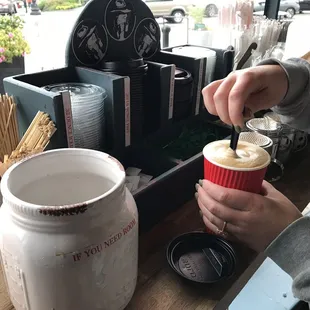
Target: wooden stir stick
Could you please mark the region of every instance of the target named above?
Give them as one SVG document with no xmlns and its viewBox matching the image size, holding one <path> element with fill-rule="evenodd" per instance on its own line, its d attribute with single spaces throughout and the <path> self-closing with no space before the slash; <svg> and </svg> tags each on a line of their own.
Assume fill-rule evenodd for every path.
<svg viewBox="0 0 310 310">
<path fill-rule="evenodd" d="M 0 95 L 0 161 L 3 161 L 6 154 L 10 154 L 16 147 L 19 141 L 18 135 L 18 131 L 16 111 L 16 105 L 13 99 L 14 98 L 7 95 Z"/>
<path fill-rule="evenodd" d="M 39 111 L 34 118 L 21 140 L 12 152 L 8 154 L 5 154 L 3 162 L 0 166 L 0 176 L 13 164 L 18 161 L 24 158 L 37 153 L 43 152 L 49 143 L 52 136 L 56 130 L 54 123 L 50 119 L 48 114 Z"/>
</svg>

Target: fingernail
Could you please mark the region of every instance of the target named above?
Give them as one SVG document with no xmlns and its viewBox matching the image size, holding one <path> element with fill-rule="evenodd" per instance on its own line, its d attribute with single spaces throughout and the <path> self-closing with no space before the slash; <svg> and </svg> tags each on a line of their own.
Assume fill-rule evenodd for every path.
<svg viewBox="0 0 310 310">
<path fill-rule="evenodd" d="M 234 126 L 235 131 L 240 134 L 242 130 L 240 126 Z"/>
<path fill-rule="evenodd" d="M 198 193 L 196 192 L 194 196 L 195 196 L 196 200 L 198 200 Z"/>
<path fill-rule="evenodd" d="M 196 192 L 197 190 L 198 192 L 198 190 L 200 186 L 197 182 L 195 185 Z"/>
<path fill-rule="evenodd" d="M 200 179 L 199 182 L 199 184 L 202 188 L 203 184 L 203 180 Z"/>
<path fill-rule="evenodd" d="M 246 107 L 245 106 L 244 117 L 245 118 L 252 118 L 253 117 L 253 113 L 251 109 Z"/>
</svg>

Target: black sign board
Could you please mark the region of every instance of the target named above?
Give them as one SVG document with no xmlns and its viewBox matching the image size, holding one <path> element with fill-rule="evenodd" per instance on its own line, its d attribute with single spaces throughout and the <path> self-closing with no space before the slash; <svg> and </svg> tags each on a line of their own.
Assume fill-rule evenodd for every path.
<svg viewBox="0 0 310 310">
<path fill-rule="evenodd" d="M 152 13 L 146 4 L 140 0 L 91 0 L 86 6 L 80 15 L 73 29 L 67 45 L 66 58 L 67 65 L 74 66 L 86 66 L 100 69 L 102 61 L 122 60 L 142 58 L 147 59 L 151 58 L 160 48 L 160 29 Z"/>
</svg>

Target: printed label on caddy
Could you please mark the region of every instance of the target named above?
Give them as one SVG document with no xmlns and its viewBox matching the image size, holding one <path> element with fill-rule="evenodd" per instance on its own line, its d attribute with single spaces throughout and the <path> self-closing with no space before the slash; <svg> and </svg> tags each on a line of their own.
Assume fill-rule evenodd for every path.
<svg viewBox="0 0 310 310">
<path fill-rule="evenodd" d="M 65 124 L 66 128 L 66 132 L 67 138 L 68 148 L 74 148 L 75 146 L 73 131 L 72 111 L 71 106 L 71 99 L 70 92 L 66 91 L 61 93 L 63 102 L 64 114 Z"/>
<path fill-rule="evenodd" d="M 176 67 L 174 64 L 171 68 L 170 85 L 169 103 L 168 118 L 169 119 L 171 119 L 173 117 L 173 113 L 174 97 L 175 79 L 175 73 Z"/>
<path fill-rule="evenodd" d="M 200 103 L 202 87 L 203 69 L 205 59 L 203 57 L 200 61 L 199 68 L 198 82 L 197 89 L 197 94 L 195 110 L 195 115 L 198 115 L 199 113 L 200 107 Z"/>
<path fill-rule="evenodd" d="M 125 77 L 124 80 L 124 91 L 125 117 L 125 147 L 130 146 L 131 142 L 131 121 L 130 114 L 131 106 L 130 108 L 131 103 L 130 99 L 130 79 L 129 77 Z"/>
</svg>

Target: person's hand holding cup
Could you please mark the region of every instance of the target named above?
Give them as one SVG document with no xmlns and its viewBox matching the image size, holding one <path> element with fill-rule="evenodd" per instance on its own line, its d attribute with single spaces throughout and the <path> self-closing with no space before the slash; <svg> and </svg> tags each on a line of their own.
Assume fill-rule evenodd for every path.
<svg viewBox="0 0 310 310">
<path fill-rule="evenodd" d="M 241 141 L 239 143 L 237 151 L 230 150 L 230 140 L 220 140 L 212 142 L 205 146 L 203 150 L 204 162 L 204 179 L 221 186 L 228 188 L 236 189 L 255 193 L 259 193 L 261 190 L 263 180 L 268 166 L 270 162 L 270 155 L 263 149 L 253 144 Z M 207 228 L 207 232 L 214 234 L 215 233 L 225 235 L 226 222 L 224 222 L 223 227 L 219 228 L 215 232 Z"/>
<path fill-rule="evenodd" d="M 268 155 L 254 145 L 242 151 L 243 145 L 240 140 L 237 150 L 238 158 L 232 158 L 228 151 L 229 141 L 225 141 L 224 147 L 220 140 L 205 147 L 204 151 L 205 171 L 204 180 L 200 180 L 196 187 L 197 191 L 196 196 L 206 227 L 211 231 L 224 237 L 237 239 L 258 251 L 264 250 L 286 227 L 302 216 L 293 203 L 271 185 L 263 179 L 270 160 Z M 217 115 L 225 123 L 234 126 L 237 131 L 244 127 L 245 118 L 252 117 L 255 112 L 264 109 L 268 109 L 281 103 L 288 90 L 288 79 L 285 71 L 278 65 L 263 65 L 243 70 L 238 70 L 221 80 L 215 81 L 204 88 L 202 92 L 205 106 L 210 114 Z M 220 152 L 215 151 L 218 147 L 222 148 Z M 247 152 L 254 155 L 245 156 Z"/>
<path fill-rule="evenodd" d="M 283 195 L 263 179 L 270 161 L 270 155 L 262 148 L 256 145 L 239 140 L 236 154 L 229 148 L 230 140 L 222 140 L 210 143 L 203 149 L 204 161 L 204 180 L 200 180 L 196 187 L 196 196 L 201 213 L 208 232 L 233 240 L 239 240 L 255 250 L 263 251 L 282 230 L 301 216 L 297 208 Z"/>
</svg>

